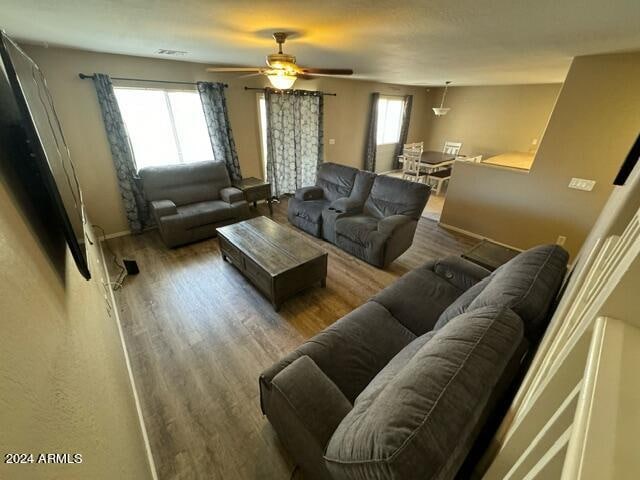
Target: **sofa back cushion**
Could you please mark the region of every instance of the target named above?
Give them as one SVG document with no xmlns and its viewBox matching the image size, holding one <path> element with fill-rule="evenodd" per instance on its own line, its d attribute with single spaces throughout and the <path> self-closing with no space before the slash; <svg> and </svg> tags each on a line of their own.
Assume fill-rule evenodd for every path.
<svg viewBox="0 0 640 480">
<path fill-rule="evenodd" d="M 417 182 L 412 182 L 384 175 L 377 175 L 374 180 L 372 188 L 364 206 L 365 214 L 378 218 L 382 218 L 394 215 L 406 215 L 416 220 L 418 220 L 428 200 L 430 189 L 427 185 Z"/>
<path fill-rule="evenodd" d="M 184 164 L 152 167 L 147 167 L 140 170 L 139 174 L 142 180 L 144 193 L 148 201 L 165 200 L 170 200 L 179 206 L 194 203 L 220 199 L 219 191 L 231 185 L 229 175 L 225 164 L 221 162 L 207 161 Z"/>
<path fill-rule="evenodd" d="M 326 449 L 325 464 L 335 479 L 379 479 L 383 478 L 414 479 L 453 478 L 471 447 L 495 385 L 499 383 L 523 340 L 523 324 L 516 314 L 504 307 L 490 306 L 461 315 L 433 334 L 427 334 L 405 347 L 356 399 L 354 407 L 342 421 L 334 433 Z M 410 351 L 426 337 L 426 341 L 416 352 Z"/>
<path fill-rule="evenodd" d="M 512 309 L 524 321 L 525 335 L 530 342 L 536 342 L 546 327 L 549 309 L 557 294 L 566 272 L 568 253 L 559 245 L 541 245 L 523 252 L 496 270 L 489 276 L 464 293 L 442 313 L 434 328 L 440 328 L 450 320 L 461 313 L 490 305 L 503 305 Z"/>
<path fill-rule="evenodd" d="M 316 185 L 322 188 L 324 192 L 324 196 L 328 201 L 333 201 L 343 197 L 348 197 L 351 193 L 358 170 L 354 168 L 333 163 L 327 162 L 320 165 L 318 169 Z"/>
<path fill-rule="evenodd" d="M 367 171 L 358 171 L 355 178 L 353 187 L 349 198 L 364 204 L 369 195 L 374 181 L 376 177 L 375 173 Z"/>
</svg>

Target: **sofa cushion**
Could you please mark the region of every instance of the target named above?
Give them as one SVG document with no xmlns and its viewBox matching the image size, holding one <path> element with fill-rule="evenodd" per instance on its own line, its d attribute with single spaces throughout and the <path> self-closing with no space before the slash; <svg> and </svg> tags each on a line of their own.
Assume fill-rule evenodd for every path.
<svg viewBox="0 0 640 480">
<path fill-rule="evenodd" d="M 433 478 L 453 478 L 471 447 L 478 424 L 488 404 L 491 393 L 523 339 L 523 324 L 516 314 L 504 307 L 490 306 L 459 316 L 433 335 L 397 372 L 381 372 L 358 397 L 353 408 L 342 421 L 334 433 L 326 449 L 325 460 L 327 467 L 335 479 L 371 479 L 394 478 L 407 480 Z"/>
<path fill-rule="evenodd" d="M 318 169 L 316 185 L 323 188 L 325 200 L 333 201 L 339 198 L 349 196 L 353 187 L 356 174 L 359 171 L 355 168 L 328 162 L 320 165 Z"/>
<path fill-rule="evenodd" d="M 358 202 L 362 205 L 364 204 L 371 190 L 374 181 L 376 177 L 376 173 L 360 170 L 362 171 L 358 171 L 355 178 L 353 187 L 349 196 L 351 200 Z"/>
<path fill-rule="evenodd" d="M 206 161 L 175 165 L 171 165 L 142 168 L 139 173 L 142 180 L 144 193 L 148 201 L 163 200 L 171 200 L 178 206 L 193 203 L 219 199 L 220 190 L 231 185 L 227 169 L 223 162 Z"/>
<path fill-rule="evenodd" d="M 404 327 L 380 304 L 373 302 L 368 302 L 349 313 L 329 327 L 312 338 L 264 372 L 261 376 L 261 392 L 263 396 L 269 393 L 271 379 L 287 366 L 301 356 L 308 355 L 317 365 L 338 387 L 351 403 L 383 367 L 404 347 L 415 339 L 414 335 Z"/>
<path fill-rule="evenodd" d="M 368 244 L 370 233 L 377 231 L 379 219 L 365 215 L 354 215 L 340 218 L 336 221 L 336 233 L 345 237 L 354 242 L 364 245 Z"/>
<path fill-rule="evenodd" d="M 462 290 L 447 281 L 433 271 L 434 262 L 428 262 L 423 265 L 410 271 L 374 296 L 372 300 L 382 304 L 395 318 L 416 335 L 421 335 L 431 330 L 443 311 L 462 294 Z"/>
<path fill-rule="evenodd" d="M 210 224 L 222 222 L 236 216 L 234 208 L 228 203 L 221 200 L 213 200 L 211 201 L 193 203 L 177 207 L 178 214 L 181 220 L 183 228 L 188 229 Z"/>
<path fill-rule="evenodd" d="M 379 175 L 375 177 L 369 196 L 366 201 L 364 207 L 364 213 L 370 216 L 380 218 L 395 215 L 407 215 L 415 220 L 419 219 L 429 197 L 430 189 L 427 185 L 421 183 L 408 181 L 393 177 L 383 175 Z"/>
<path fill-rule="evenodd" d="M 489 305 L 504 305 L 510 308 L 520 316 L 524 324 L 525 335 L 530 342 L 535 344 L 546 327 L 549 309 L 565 276 L 568 254 L 561 246 L 551 244 L 534 247 L 521 253 L 495 271 L 491 275 L 469 290 L 443 313 L 435 327 L 439 328 L 461 311 L 468 311 Z"/>
<path fill-rule="evenodd" d="M 439 317 L 433 328 L 435 329 L 439 329 L 448 323 L 452 319 L 464 313 L 468 310 L 469 306 L 488 284 L 491 280 L 491 277 L 486 277 L 464 292 L 443 311 Z"/>
</svg>

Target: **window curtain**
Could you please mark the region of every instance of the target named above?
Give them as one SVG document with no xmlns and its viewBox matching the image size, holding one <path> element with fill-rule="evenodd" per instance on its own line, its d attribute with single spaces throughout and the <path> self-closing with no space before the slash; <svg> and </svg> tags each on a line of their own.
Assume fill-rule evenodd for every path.
<svg viewBox="0 0 640 480">
<path fill-rule="evenodd" d="M 402 153 L 404 144 L 408 143 L 407 142 L 408 133 L 410 121 L 412 105 L 413 95 L 406 95 L 403 99 L 403 111 L 401 128 L 400 133 L 399 142 L 396 147 L 393 159 L 393 169 L 400 169 L 400 163 L 398 158 Z"/>
<path fill-rule="evenodd" d="M 148 206 L 137 177 L 137 169 L 133 152 L 122 116 L 115 95 L 111 79 L 108 75 L 96 73 L 92 76 L 97 95 L 113 160 L 117 174 L 118 182 L 130 230 L 134 233 L 138 233 L 151 223 Z"/>
<path fill-rule="evenodd" d="M 223 83 L 198 82 L 197 87 L 200 97 L 214 155 L 215 161 L 224 161 L 232 181 L 238 181 L 242 179 L 236 148 L 229 120 Z"/>
<path fill-rule="evenodd" d="M 369 118 L 369 125 L 365 148 L 364 169 L 373 172 L 375 171 L 376 163 L 377 135 L 378 104 L 380 93 L 375 92 L 371 94 L 371 102 Z"/>
<path fill-rule="evenodd" d="M 267 179 L 271 183 L 273 195 L 277 197 L 286 194 L 294 193 L 296 189 L 315 184 L 317 169 L 323 158 L 323 93 L 301 90 L 279 91 L 265 88 L 265 97 L 267 124 Z"/>
</svg>

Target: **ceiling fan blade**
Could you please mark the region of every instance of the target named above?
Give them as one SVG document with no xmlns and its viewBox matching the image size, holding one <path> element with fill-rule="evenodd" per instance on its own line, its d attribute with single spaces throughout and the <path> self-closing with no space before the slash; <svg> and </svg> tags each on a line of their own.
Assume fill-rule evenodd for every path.
<svg viewBox="0 0 640 480">
<path fill-rule="evenodd" d="M 339 69 L 323 68 L 301 67 L 302 72 L 306 74 L 313 74 L 336 75 L 351 75 L 354 73 L 352 69 Z"/>
<path fill-rule="evenodd" d="M 260 72 L 262 69 L 262 67 L 207 67 L 206 72 L 223 73 L 246 72 Z"/>
<path fill-rule="evenodd" d="M 235 78 L 245 78 L 257 76 L 262 75 L 262 73 L 260 72 L 256 72 L 254 73 L 250 73 L 245 75 L 241 75 Z"/>
<path fill-rule="evenodd" d="M 306 80 L 311 80 L 317 78 L 315 76 L 302 73 L 303 74 L 297 73 L 299 74 L 296 74 L 297 79 Z"/>
</svg>

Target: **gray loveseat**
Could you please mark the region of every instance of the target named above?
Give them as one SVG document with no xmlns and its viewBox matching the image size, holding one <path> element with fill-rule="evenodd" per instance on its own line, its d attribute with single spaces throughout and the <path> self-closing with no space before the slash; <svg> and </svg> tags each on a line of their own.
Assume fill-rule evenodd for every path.
<svg viewBox="0 0 640 480">
<path fill-rule="evenodd" d="M 322 212 L 335 201 L 343 197 L 348 197 L 352 190 L 358 170 L 351 167 L 330 163 L 323 163 L 318 167 L 316 185 L 298 189 L 288 203 L 288 218 L 291 224 L 317 237 L 321 237 L 322 227 Z"/>
<path fill-rule="evenodd" d="M 450 479 L 456 476 L 488 419 L 494 416 L 523 369 L 523 358 L 536 347 L 547 325 L 550 311 L 566 271 L 567 253 L 557 245 L 546 245 L 524 252 L 492 273 L 459 257 L 452 257 L 430 262 L 410 272 L 265 371 L 259 381 L 262 409 L 307 480 L 336 480 L 401 479 L 405 480 Z"/>
<path fill-rule="evenodd" d="M 299 189 L 289 201 L 288 216 L 290 223 L 315 236 L 323 238 L 355 256 L 381 269 L 387 266 L 411 246 L 419 219 L 428 199 L 430 190 L 427 185 L 355 169 L 331 163 L 324 163 L 319 166 L 317 185 Z"/>
<path fill-rule="evenodd" d="M 186 164 L 142 168 L 139 173 L 144 191 L 164 243 L 169 247 L 173 247 L 210 237 L 216 234 L 216 227 L 236 222 L 249 216 L 249 208 L 242 191 L 231 186 L 231 182 L 225 165 L 221 162 L 206 161 Z"/>
</svg>

